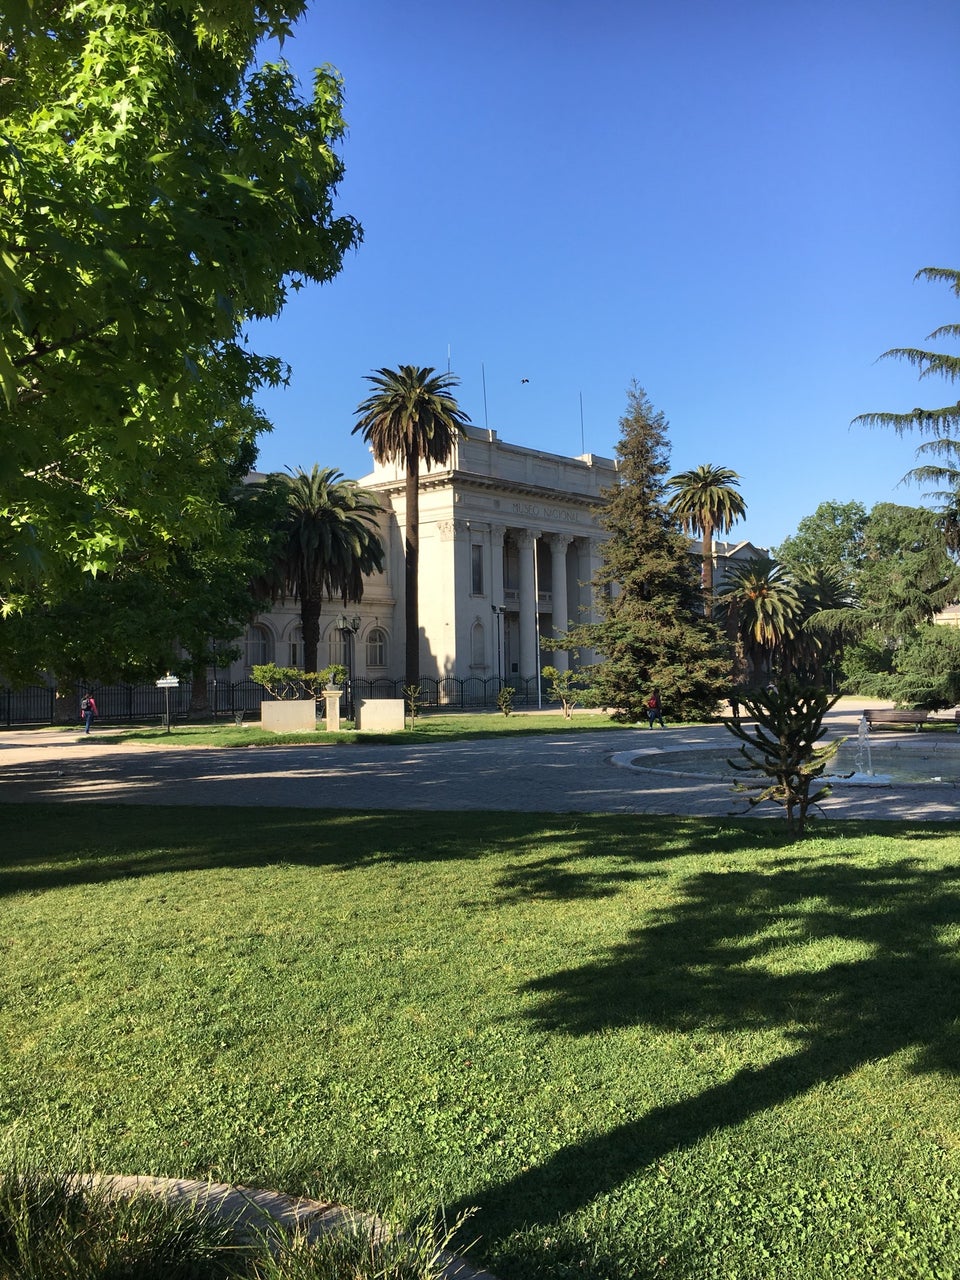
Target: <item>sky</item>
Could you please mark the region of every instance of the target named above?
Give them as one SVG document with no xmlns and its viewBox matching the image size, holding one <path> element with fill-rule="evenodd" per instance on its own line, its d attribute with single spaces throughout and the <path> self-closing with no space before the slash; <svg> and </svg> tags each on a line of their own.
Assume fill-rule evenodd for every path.
<svg viewBox="0 0 960 1280">
<path fill-rule="evenodd" d="M 668 421 L 673 471 L 709 463 L 738 471 L 748 516 L 728 536 L 774 547 L 825 500 L 920 504 L 923 490 L 898 483 L 913 464 L 917 439 L 850 423 L 861 412 L 947 405 L 957 390 L 880 354 L 891 347 L 922 346 L 934 327 L 956 320 L 957 301 L 947 286 L 913 278 L 923 266 L 960 268 L 960 178 L 955 139 L 960 7 L 952 0 L 618 0 L 354 0 L 351 4 L 313 5 L 282 50 L 307 89 L 313 67 L 329 62 L 344 76 L 347 129 L 336 212 L 359 218 L 365 238 L 334 281 L 293 294 L 280 319 L 251 329 L 253 349 L 281 356 L 293 367 L 290 386 L 258 397 L 275 429 L 261 441 L 260 469 L 334 466 L 353 479 L 371 472 L 370 452 L 351 431 L 372 370 L 411 363 L 458 376 L 458 400 L 473 422 L 511 443 L 558 453 L 613 455 L 629 387 L 635 380 Z"/>
</svg>

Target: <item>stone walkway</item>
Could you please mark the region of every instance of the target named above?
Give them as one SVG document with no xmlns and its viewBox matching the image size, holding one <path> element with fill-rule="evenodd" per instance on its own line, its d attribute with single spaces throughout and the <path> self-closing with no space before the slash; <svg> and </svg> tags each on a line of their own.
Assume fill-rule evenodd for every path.
<svg viewBox="0 0 960 1280">
<path fill-rule="evenodd" d="M 0 801 L 90 802 L 136 804 L 263 806 L 372 810 L 627 812 L 660 815 L 719 816 L 746 812 L 743 800 L 734 795 L 729 784 L 636 768 L 626 762 L 642 749 L 732 748 L 736 745 L 721 724 L 694 728 L 668 725 L 666 730 L 642 728 L 467 740 L 447 744 L 300 746 L 224 749 L 109 742 L 109 728 L 88 737 L 64 731 L 10 730 L 0 733 Z M 960 786 L 947 783 L 837 788 L 823 808 L 830 816 L 921 821 L 960 821 Z M 847 698 L 827 717 L 831 734 L 855 734 L 860 713 L 866 705 L 882 705 Z M 960 750 L 960 741 L 945 735 L 937 741 Z"/>
</svg>

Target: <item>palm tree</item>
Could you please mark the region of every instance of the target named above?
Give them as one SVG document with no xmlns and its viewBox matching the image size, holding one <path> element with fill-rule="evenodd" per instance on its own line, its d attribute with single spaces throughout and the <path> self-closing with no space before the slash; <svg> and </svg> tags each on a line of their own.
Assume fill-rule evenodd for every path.
<svg viewBox="0 0 960 1280">
<path fill-rule="evenodd" d="M 356 410 L 359 419 L 352 432 L 362 432 L 364 440 L 371 446 L 375 460 L 380 463 L 393 461 L 405 467 L 405 682 L 408 687 L 419 685 L 419 622 L 418 589 L 419 533 L 419 473 L 421 459 L 429 470 L 433 464 L 446 465 L 452 454 L 455 440 L 470 420 L 449 392 L 460 380 L 451 374 L 436 374 L 434 369 L 406 365 L 395 370 L 380 369 L 365 378 L 377 388 Z"/>
<path fill-rule="evenodd" d="M 791 576 L 772 559 L 759 557 L 734 565 L 719 593 L 719 605 L 732 637 L 742 645 L 743 652 L 751 665 L 754 683 L 759 683 L 776 668 L 789 672 L 793 661 L 788 648 L 802 624 L 802 604 L 799 592 Z"/>
<path fill-rule="evenodd" d="M 666 484 L 676 492 L 668 501 L 668 507 L 683 528 L 702 540 L 702 583 L 704 614 L 708 619 L 712 617 L 714 596 L 714 570 L 713 537 L 715 532 L 723 533 L 729 531 L 733 523 L 745 515 L 747 505 L 737 490 L 740 477 L 734 470 L 704 463 L 693 470 L 680 473 L 670 478 Z"/>
<path fill-rule="evenodd" d="M 375 519 L 381 508 L 374 495 L 341 476 L 338 470 L 314 466 L 309 474 L 300 469 L 291 474 L 273 473 L 265 485 L 278 487 L 286 499 L 277 534 L 272 570 L 272 593 L 278 598 L 289 595 L 299 603 L 304 650 L 303 670 L 317 671 L 321 608 L 324 594 L 329 601 L 338 595 L 344 604 L 362 600 L 365 576 L 383 568 L 383 549 Z"/>
</svg>

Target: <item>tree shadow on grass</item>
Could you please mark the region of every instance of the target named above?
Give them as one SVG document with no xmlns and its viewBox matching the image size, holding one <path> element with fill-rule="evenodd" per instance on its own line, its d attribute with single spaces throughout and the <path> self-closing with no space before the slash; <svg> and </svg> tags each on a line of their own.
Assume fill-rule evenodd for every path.
<svg viewBox="0 0 960 1280">
<path fill-rule="evenodd" d="M 766 851 L 779 846 L 783 835 L 767 823 L 733 824 L 718 820 L 640 818 L 629 815 L 557 815 L 526 813 L 445 813 L 225 807 L 96 805 L 69 806 L 48 802 L 4 807 L 9 819 L 0 857 L 0 895 L 172 873 L 285 865 L 325 867 L 344 871 L 390 864 L 506 859 L 509 867 L 495 884 L 493 904 L 532 898 L 598 898 L 621 892 L 628 883 L 651 872 L 651 866 L 695 853 L 741 852 L 757 844 Z"/>
<path fill-rule="evenodd" d="M 822 862 L 795 855 L 767 869 L 695 874 L 682 882 L 679 900 L 598 960 L 558 972 L 529 984 L 536 1001 L 530 1016 L 543 1032 L 589 1037 L 611 1029 L 637 1026 L 674 1032 L 768 1030 L 793 1043 L 794 1051 L 767 1062 L 744 1062 L 733 1075 L 693 1096 L 656 1106 L 638 1118 L 563 1149 L 540 1165 L 482 1193 L 480 1227 L 496 1223 L 496 1234 L 571 1213 L 675 1151 L 691 1147 L 715 1130 L 729 1128 L 872 1062 L 908 1050 L 912 1072 L 960 1073 L 960 950 L 955 935 L 960 916 L 960 864 L 932 869 L 910 859 L 874 868 L 854 862 Z"/>
</svg>

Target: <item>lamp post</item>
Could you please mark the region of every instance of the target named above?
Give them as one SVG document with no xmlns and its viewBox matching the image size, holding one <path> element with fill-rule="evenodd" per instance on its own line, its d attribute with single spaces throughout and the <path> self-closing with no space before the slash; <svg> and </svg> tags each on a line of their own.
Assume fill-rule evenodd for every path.
<svg viewBox="0 0 960 1280">
<path fill-rule="evenodd" d="M 499 605 L 491 605 L 495 618 L 495 623 L 497 642 L 497 660 L 498 694 L 502 685 L 502 641 L 503 621 L 506 610 L 505 606 Z"/>
<path fill-rule="evenodd" d="M 361 624 L 361 618 L 356 615 L 350 618 L 342 613 L 337 616 L 336 626 L 344 637 L 344 656 L 347 669 L 347 717 L 354 720 L 353 676 L 354 672 L 353 651 L 356 634 Z"/>
</svg>

